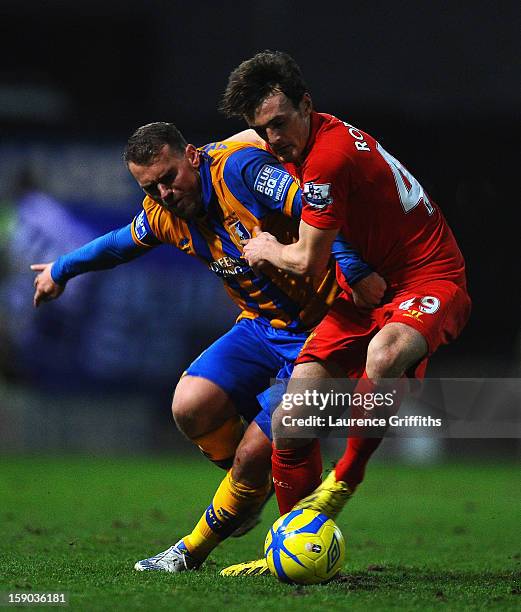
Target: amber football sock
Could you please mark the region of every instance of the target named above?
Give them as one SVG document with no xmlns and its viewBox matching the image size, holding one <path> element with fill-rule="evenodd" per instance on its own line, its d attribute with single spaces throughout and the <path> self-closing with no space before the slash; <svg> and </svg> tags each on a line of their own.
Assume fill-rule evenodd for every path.
<svg viewBox="0 0 521 612">
<path fill-rule="evenodd" d="M 212 503 L 208 507 L 191 533 L 183 538 L 184 543 L 190 553 L 197 559 L 204 560 L 215 547 L 232 533 L 243 521 L 260 507 L 271 489 L 271 484 L 268 480 L 261 488 L 252 488 L 233 479 L 230 470 L 222 481 L 214 496 Z"/>
<path fill-rule="evenodd" d="M 229 470 L 233 464 L 235 452 L 244 434 L 244 426 L 242 420 L 237 414 L 228 419 L 218 428 L 201 436 L 191 439 L 199 448 L 202 453 L 211 461 L 223 469 Z"/>
</svg>

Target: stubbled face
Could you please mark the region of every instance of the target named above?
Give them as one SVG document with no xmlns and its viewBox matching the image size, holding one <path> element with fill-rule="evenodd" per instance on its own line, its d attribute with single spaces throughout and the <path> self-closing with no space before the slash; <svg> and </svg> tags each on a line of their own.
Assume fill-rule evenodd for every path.
<svg viewBox="0 0 521 612">
<path fill-rule="evenodd" d="M 129 162 L 129 170 L 142 189 L 152 198 L 166 209 L 182 219 L 188 221 L 202 215 L 203 210 L 201 184 L 198 169 L 200 165 L 200 154 L 193 145 L 187 145 L 184 155 L 172 150 L 169 145 L 165 144 L 151 164 L 144 166 Z"/>
<path fill-rule="evenodd" d="M 278 92 L 267 97 L 256 109 L 253 117 L 247 118 L 248 124 L 268 143 L 280 162 L 300 163 L 310 132 L 310 119 L 312 108 L 311 99 L 308 94 L 304 95 L 297 109 L 285 94 Z"/>
</svg>

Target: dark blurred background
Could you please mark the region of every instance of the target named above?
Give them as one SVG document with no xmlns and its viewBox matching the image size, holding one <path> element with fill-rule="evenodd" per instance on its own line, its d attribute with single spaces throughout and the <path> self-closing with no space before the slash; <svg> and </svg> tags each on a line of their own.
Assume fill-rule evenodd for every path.
<svg viewBox="0 0 521 612">
<path fill-rule="evenodd" d="M 521 13 L 519 2 L 324 2 L 265 0 L 261 3 L 77 0 L 73 3 L 1 0 L 0 144 L 0 450 L 149 451 L 185 447 L 170 423 L 170 397 L 179 375 L 192 359 L 230 326 L 237 314 L 217 281 L 201 266 L 167 246 L 133 264 L 73 280 L 60 300 L 33 311 L 31 262 L 48 261 L 111 228 L 128 223 L 140 207 L 141 195 L 120 159 L 127 136 L 139 125 L 156 120 L 174 121 L 190 141 L 200 146 L 244 128 L 240 121 L 226 120 L 216 109 L 230 71 L 253 53 L 268 48 L 288 51 L 300 63 L 318 111 L 330 112 L 372 134 L 415 175 L 443 209 L 466 257 L 474 309 L 470 323 L 457 343 L 440 350 L 432 361 L 430 376 L 473 377 L 517 377 L 520 373 L 520 276 L 518 266 L 518 192 L 521 91 L 520 49 Z M 498 448 L 515 448 L 503 440 Z"/>
</svg>

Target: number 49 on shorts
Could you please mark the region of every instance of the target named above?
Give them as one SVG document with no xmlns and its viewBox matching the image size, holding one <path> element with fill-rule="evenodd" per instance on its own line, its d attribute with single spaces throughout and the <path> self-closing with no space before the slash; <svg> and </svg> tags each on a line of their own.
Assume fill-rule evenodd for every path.
<svg viewBox="0 0 521 612">
<path fill-rule="evenodd" d="M 416 297 L 403 301 L 399 306 L 399 309 L 404 310 L 408 310 L 412 308 L 418 302 L 418 310 L 424 313 L 429 314 L 434 314 L 439 309 L 440 305 L 440 301 L 437 297 L 431 296 L 425 296 L 420 298 Z"/>
</svg>

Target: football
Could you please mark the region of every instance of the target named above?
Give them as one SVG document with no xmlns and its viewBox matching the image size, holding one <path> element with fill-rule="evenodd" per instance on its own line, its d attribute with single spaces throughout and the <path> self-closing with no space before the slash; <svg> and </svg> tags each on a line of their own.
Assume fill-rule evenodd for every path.
<svg viewBox="0 0 521 612">
<path fill-rule="evenodd" d="M 325 515 L 309 509 L 301 509 L 291 511 L 281 517 L 275 522 L 266 536 L 264 552 L 271 573 L 282 582 L 305 584 L 314 584 L 328 581 L 336 575 L 342 567 L 345 554 L 345 544 L 343 536 L 336 523 Z"/>
</svg>

